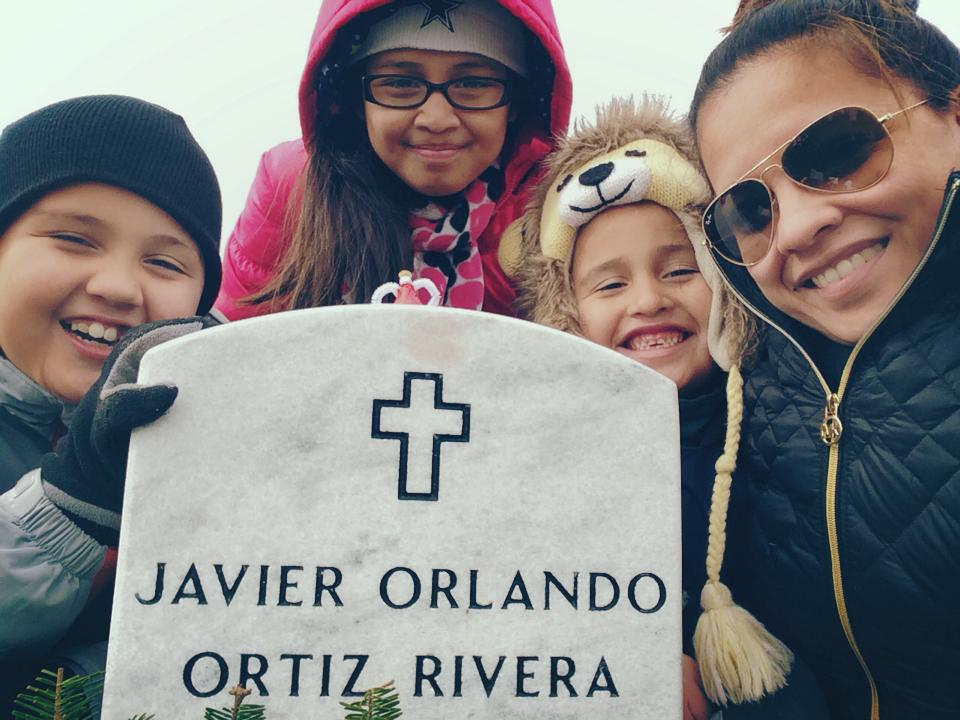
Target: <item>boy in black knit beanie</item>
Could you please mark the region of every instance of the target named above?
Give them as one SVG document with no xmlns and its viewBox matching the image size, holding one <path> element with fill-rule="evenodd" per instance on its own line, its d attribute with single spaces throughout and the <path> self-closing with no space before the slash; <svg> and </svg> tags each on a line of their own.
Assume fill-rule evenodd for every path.
<svg viewBox="0 0 960 720">
<path fill-rule="evenodd" d="M 32 621 L 24 624 L 0 612 L 0 717 L 8 717 L 13 694 L 22 689 L 40 665 L 88 673 L 102 664 L 109 619 L 111 563 L 115 551 L 87 538 L 52 507 L 43 512 L 20 508 L 40 486 L 29 479 L 64 430 L 67 416 L 97 379 L 112 347 L 129 331 L 142 323 L 207 313 L 219 289 L 221 270 L 218 248 L 221 226 L 221 196 L 214 170 L 180 116 L 148 102 L 125 96 L 88 96 L 55 103 L 19 119 L 0 132 L 0 494 L 0 549 L 0 569 L 6 600 L 29 611 Z M 43 567 L 62 567 L 67 583 L 41 577 Z M 52 660 L 49 653 L 70 644 L 81 649 Z M 20 528 L 29 541 L 10 535 Z"/>
<path fill-rule="evenodd" d="M 220 190 L 212 166 L 179 115 L 147 102 L 125 96 L 89 96 L 58 102 L 23 117 L 0 132 L 0 388 L 19 387 L 15 395 L 48 395 L 51 420 L 60 420 L 56 404 L 75 405 L 96 379 L 112 346 L 128 329 L 145 322 L 206 313 L 217 294 L 221 273 L 218 247 L 221 224 Z M 0 398 L 0 493 L 9 488 L 50 449 L 51 424 L 15 423 L 26 411 L 10 407 L 6 396 Z"/>
</svg>

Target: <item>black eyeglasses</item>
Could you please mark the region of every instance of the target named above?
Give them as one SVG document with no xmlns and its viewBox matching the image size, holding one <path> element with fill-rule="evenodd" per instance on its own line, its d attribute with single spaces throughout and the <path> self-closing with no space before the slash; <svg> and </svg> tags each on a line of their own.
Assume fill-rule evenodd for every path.
<svg viewBox="0 0 960 720">
<path fill-rule="evenodd" d="M 833 111 L 814 121 L 755 165 L 736 182 L 715 197 L 703 214 L 703 228 L 708 242 L 722 258 L 736 265 L 751 266 L 760 262 L 767 254 L 773 242 L 775 197 L 761 177 L 772 168 L 779 167 L 790 180 L 804 188 L 827 193 L 851 193 L 867 189 L 877 184 L 885 177 L 893 162 L 894 146 L 886 124 L 892 118 L 929 102 L 928 98 L 900 110 L 878 117 L 863 107 L 846 107 Z M 769 162 L 782 152 L 779 163 Z"/>
<path fill-rule="evenodd" d="M 488 110 L 506 105 L 510 102 L 511 85 L 509 80 L 496 78 L 473 76 L 452 79 L 443 83 L 432 83 L 421 78 L 403 75 L 375 74 L 362 77 L 365 101 L 386 107 L 398 109 L 411 109 L 423 105 L 434 92 L 441 92 L 452 107 L 463 110 Z"/>
</svg>

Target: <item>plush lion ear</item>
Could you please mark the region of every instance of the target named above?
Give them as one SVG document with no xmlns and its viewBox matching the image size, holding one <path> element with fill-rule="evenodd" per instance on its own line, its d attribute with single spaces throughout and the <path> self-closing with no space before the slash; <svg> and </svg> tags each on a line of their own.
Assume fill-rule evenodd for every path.
<svg viewBox="0 0 960 720">
<path fill-rule="evenodd" d="M 577 235 L 577 229 L 564 222 L 560 215 L 560 198 L 562 185 L 551 190 L 544 201 L 540 217 L 540 245 L 544 256 L 566 263 L 569 258 L 572 247 Z"/>
<path fill-rule="evenodd" d="M 506 275 L 511 278 L 515 278 L 520 270 L 523 252 L 523 215 L 511 223 L 502 234 L 498 250 L 498 259 L 501 267 Z"/>
</svg>

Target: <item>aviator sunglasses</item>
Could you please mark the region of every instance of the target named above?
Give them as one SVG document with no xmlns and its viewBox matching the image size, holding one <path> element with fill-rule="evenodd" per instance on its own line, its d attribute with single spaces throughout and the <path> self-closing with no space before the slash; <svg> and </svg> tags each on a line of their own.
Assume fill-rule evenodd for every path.
<svg viewBox="0 0 960 720">
<path fill-rule="evenodd" d="M 928 98 L 900 110 L 878 117 L 866 108 L 854 106 L 834 110 L 811 123 L 756 164 L 736 182 L 715 197 L 703 213 L 703 229 L 709 244 L 722 258 L 735 265 L 754 266 L 764 258 L 773 242 L 775 197 L 762 178 L 766 172 L 777 167 L 793 182 L 807 189 L 827 193 L 851 193 L 867 189 L 877 184 L 885 177 L 893 162 L 894 148 L 886 123 L 895 117 L 929 102 Z M 782 152 L 780 163 L 769 162 Z"/>
</svg>

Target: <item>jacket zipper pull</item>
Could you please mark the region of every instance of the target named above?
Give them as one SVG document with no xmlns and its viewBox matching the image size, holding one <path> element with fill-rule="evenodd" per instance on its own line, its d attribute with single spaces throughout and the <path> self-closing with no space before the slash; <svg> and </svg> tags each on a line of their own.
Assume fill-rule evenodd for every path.
<svg viewBox="0 0 960 720">
<path fill-rule="evenodd" d="M 837 394 L 832 393 L 828 395 L 824 411 L 824 416 L 820 428 L 820 434 L 821 438 L 826 445 L 831 446 L 838 444 L 843 431 L 843 426 L 839 416 L 839 409 L 840 399 Z"/>
</svg>

